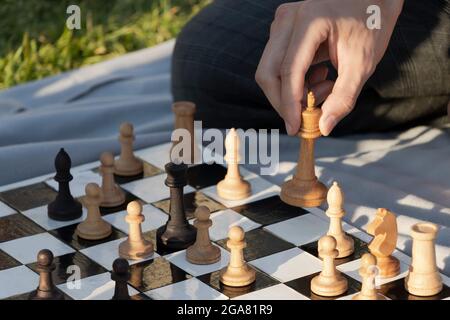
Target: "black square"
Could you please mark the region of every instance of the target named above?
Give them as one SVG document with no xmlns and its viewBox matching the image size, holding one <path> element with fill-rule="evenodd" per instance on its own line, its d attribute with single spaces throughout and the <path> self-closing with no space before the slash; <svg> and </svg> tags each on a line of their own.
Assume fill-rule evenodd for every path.
<svg viewBox="0 0 450 320">
<path fill-rule="evenodd" d="M 335 265 L 338 266 L 361 258 L 364 254 L 369 252 L 368 245 L 367 243 L 357 238 L 350 234 L 346 234 L 354 239 L 354 252 L 350 256 L 342 258 L 335 259 Z M 311 254 L 320 259 L 318 255 L 318 241 L 314 241 L 314 242 L 299 246 L 299 248 Z"/>
<path fill-rule="evenodd" d="M 21 263 L 16 260 L 3 251 L 1 249 L 0 252 L 0 271 L 3 270 L 15 267 L 21 265 Z"/>
<path fill-rule="evenodd" d="M 30 209 L 42 206 L 48 204 L 54 200 L 57 194 L 57 192 L 43 182 L 39 183 L 10 190 L 0 193 L 0 199 L 1 199 L 10 206 L 18 210 L 24 211 Z"/>
<path fill-rule="evenodd" d="M 67 226 L 53 230 L 50 230 L 49 233 L 55 236 L 55 237 L 68 244 L 77 250 L 81 250 L 86 248 L 104 243 L 122 238 L 127 236 L 126 234 L 112 226 L 112 233 L 109 237 L 99 240 L 86 240 L 78 237 L 75 233 L 78 224 L 73 224 L 68 226 Z"/>
<path fill-rule="evenodd" d="M 235 211 L 262 225 L 267 225 L 272 224 L 292 218 L 303 215 L 309 213 L 305 209 L 289 205 L 283 202 L 278 195 L 274 196 L 257 201 L 232 208 Z"/>
<path fill-rule="evenodd" d="M 132 201 L 137 200 L 138 198 L 129 192 L 122 189 L 124 191 L 125 195 L 125 202 L 122 204 L 118 206 L 114 207 L 101 207 L 100 205 L 100 211 L 102 215 L 106 215 L 126 210 L 128 203 Z"/>
<path fill-rule="evenodd" d="M 436 295 L 427 297 L 422 297 L 413 295 L 408 292 L 405 288 L 405 278 L 401 278 L 391 282 L 381 285 L 378 292 L 389 298 L 393 300 L 441 300 L 450 297 L 450 288 L 444 284 L 441 292 Z"/>
<path fill-rule="evenodd" d="M 0 218 L 0 243 L 20 238 L 37 234 L 45 232 L 45 230 L 22 214 L 18 213 Z"/>
<path fill-rule="evenodd" d="M 199 276 L 197 278 L 223 294 L 231 298 L 246 294 L 266 288 L 280 283 L 276 280 L 256 269 L 254 269 L 256 273 L 256 277 L 255 282 L 247 286 L 243 287 L 232 287 L 224 285 L 220 282 L 220 274 L 221 270 Z M 251 266 L 248 267 L 252 268 Z"/>
<path fill-rule="evenodd" d="M 326 297 L 317 295 L 311 291 L 310 287 L 311 281 L 315 276 L 319 275 L 320 272 L 318 272 L 301 278 L 295 279 L 285 283 L 288 286 L 305 296 L 313 300 L 332 300 L 359 292 L 361 289 L 361 283 L 347 275 L 343 273 L 340 274 L 347 279 L 348 283 L 348 287 L 347 291 L 343 294 L 338 296 L 332 297 Z"/>
<path fill-rule="evenodd" d="M 221 165 L 214 163 L 212 164 L 202 164 L 194 166 L 188 168 L 187 176 L 188 184 L 197 189 L 200 189 L 215 185 L 223 179 L 227 173 L 227 169 Z"/>
<path fill-rule="evenodd" d="M 279 238 L 275 236 L 261 228 L 260 228 L 245 232 L 245 238 L 247 246 L 244 250 L 244 258 L 246 261 L 250 261 L 266 256 L 279 252 L 287 250 L 296 246 Z M 226 244 L 229 239 L 222 239 L 216 243 L 228 250 Z"/>
</svg>

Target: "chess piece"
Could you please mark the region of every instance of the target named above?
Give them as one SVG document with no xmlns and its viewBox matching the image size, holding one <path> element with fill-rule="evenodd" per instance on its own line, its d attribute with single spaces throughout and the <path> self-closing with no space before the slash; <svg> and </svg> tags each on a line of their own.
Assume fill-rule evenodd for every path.
<svg viewBox="0 0 450 320">
<path fill-rule="evenodd" d="M 114 164 L 115 174 L 121 176 L 133 176 L 141 174 L 143 171 L 143 162 L 134 155 L 133 150 L 133 143 L 135 138 L 133 133 L 134 129 L 132 124 L 125 122 L 120 127 L 120 132 L 119 139 L 121 146 L 121 152 L 120 157 L 116 160 Z"/>
<path fill-rule="evenodd" d="M 436 264 L 435 244 L 434 243 L 438 230 L 437 224 L 429 223 L 416 223 L 411 230 L 411 235 L 413 239 L 412 250 L 412 259 L 408 274 L 405 280 L 405 289 L 411 294 L 418 296 L 432 296 L 438 294 L 443 288 L 442 279 L 438 271 Z"/>
<path fill-rule="evenodd" d="M 345 213 L 343 206 L 344 199 L 344 195 L 342 190 L 337 182 L 333 182 L 332 186 L 329 190 L 327 194 L 328 210 L 327 208 L 326 215 L 330 218 L 330 222 L 329 229 L 327 235 L 333 236 L 337 243 L 337 249 L 339 253 L 337 258 L 342 258 L 350 256 L 354 251 L 354 243 L 353 239 L 344 232 L 342 228 L 342 218 L 344 217 Z"/>
<path fill-rule="evenodd" d="M 37 271 L 39 274 L 39 285 L 37 289 L 30 293 L 29 298 L 31 300 L 64 300 L 64 296 L 56 287 L 53 282 L 52 277 L 52 273 L 55 269 L 53 262 L 54 257 L 52 252 L 48 249 L 44 249 L 39 251 L 37 258 Z"/>
<path fill-rule="evenodd" d="M 225 141 L 226 154 L 224 158 L 228 166 L 227 173 L 224 179 L 217 184 L 217 193 L 221 198 L 229 200 L 238 200 L 248 198 L 251 194 L 251 185 L 243 179 L 239 171 L 239 165 L 240 157 L 239 152 L 240 140 L 236 131 L 233 127 L 227 135 Z"/>
<path fill-rule="evenodd" d="M 186 215 L 184 207 L 183 188 L 187 183 L 187 165 L 182 163 L 181 164 L 169 163 L 165 165 L 167 177 L 165 181 L 166 186 L 170 188 L 170 201 L 169 218 L 166 224 L 157 229 L 157 238 L 158 244 L 170 250 L 180 250 L 185 249 L 195 242 L 196 236 L 196 228 L 187 221 Z"/>
<path fill-rule="evenodd" d="M 377 292 L 376 286 L 375 282 L 377 273 L 376 261 L 376 257 L 369 253 L 367 253 L 362 256 L 361 261 L 361 266 L 359 270 L 359 273 L 362 278 L 362 286 L 361 291 L 352 298 L 354 300 L 386 300 L 386 298 L 382 295 Z"/>
<path fill-rule="evenodd" d="M 73 178 L 70 172 L 71 164 L 71 160 L 69 156 L 62 147 L 55 158 L 55 164 L 56 174 L 54 178 L 59 184 L 58 193 L 54 201 L 48 205 L 48 215 L 50 219 L 61 221 L 75 220 L 81 217 L 82 213 L 82 206 L 80 202 L 74 199 L 70 192 L 69 183 Z"/>
<path fill-rule="evenodd" d="M 243 249 L 246 247 L 246 243 L 244 239 L 245 234 L 243 229 L 237 225 L 230 228 L 228 235 L 229 239 L 227 242 L 227 246 L 230 250 L 230 261 L 227 267 L 221 270 L 220 277 L 220 282 L 227 286 L 234 287 L 244 287 L 254 282 L 256 276 L 254 270 L 248 266 L 244 259 Z"/>
<path fill-rule="evenodd" d="M 110 152 L 105 152 L 101 155 L 100 160 L 101 164 L 100 171 L 102 175 L 102 187 L 103 199 L 100 207 L 116 207 L 123 204 L 126 200 L 125 195 L 121 188 L 115 183 L 114 176 L 114 157 Z"/>
<path fill-rule="evenodd" d="M 379 208 L 376 213 L 375 219 L 368 225 L 367 230 L 368 233 L 374 236 L 373 240 L 370 242 L 368 247 L 370 251 L 376 258 L 379 271 L 378 277 L 382 278 L 388 278 L 396 276 L 400 273 L 400 264 L 398 259 L 392 256 L 392 254 L 396 247 L 398 234 L 397 229 L 397 224 L 395 215 L 391 212 L 384 208 Z"/>
<path fill-rule="evenodd" d="M 128 290 L 128 281 L 130 280 L 129 265 L 128 260 L 121 258 L 119 258 L 113 261 L 113 271 L 111 275 L 111 279 L 115 282 L 115 287 L 114 294 L 111 300 L 131 300 Z"/>
<path fill-rule="evenodd" d="M 123 241 L 119 246 L 119 253 L 120 257 L 127 259 L 134 260 L 144 259 L 150 257 L 153 253 L 153 244 L 149 241 L 143 238 L 141 227 L 141 223 L 146 219 L 142 214 L 142 208 L 141 204 L 137 201 L 133 201 L 128 204 L 127 209 L 128 214 L 125 219 L 129 226 L 129 234 L 127 240 Z"/>
<path fill-rule="evenodd" d="M 80 238 L 90 240 L 96 240 L 103 239 L 111 235 L 112 231 L 111 225 L 102 218 L 99 208 L 99 206 L 102 200 L 102 192 L 100 188 L 97 184 L 93 183 L 86 184 L 85 190 L 86 194 L 84 202 L 87 210 L 87 216 L 85 220 L 79 224 L 76 229 L 76 233 Z"/>
<path fill-rule="evenodd" d="M 306 110 L 303 110 L 301 116 L 301 126 L 299 134 L 300 142 L 300 153 L 296 171 L 292 179 L 285 182 L 282 186 L 280 197 L 284 202 L 293 206 L 302 207 L 313 207 L 320 206 L 325 199 L 327 192 L 325 185 L 318 180 L 315 174 L 314 145 L 316 139 L 321 136 L 318 124 L 322 112 L 320 108 L 316 108 L 314 96 L 311 91 L 308 95 L 308 101 Z"/>
<path fill-rule="evenodd" d="M 311 291 L 317 295 L 329 297 L 339 296 L 347 291 L 348 283 L 346 278 L 342 276 L 340 272 L 336 268 L 334 261 L 338 254 L 338 250 L 336 249 L 337 243 L 333 237 L 328 235 L 323 237 L 319 240 L 319 255 L 323 260 L 323 269 L 321 273 L 312 279 L 311 284 Z"/>
<path fill-rule="evenodd" d="M 175 116 L 175 130 L 180 129 L 185 129 L 189 135 L 189 144 L 190 148 L 189 151 L 190 155 L 183 153 L 180 160 L 186 164 L 190 164 L 197 163 L 200 156 L 200 152 L 197 142 L 196 144 L 194 125 L 194 115 L 196 111 L 196 107 L 194 103 L 187 101 L 177 101 L 172 106 L 172 110 Z M 174 148 L 177 144 L 181 143 L 180 139 L 179 141 L 174 141 L 172 148 Z"/>
<path fill-rule="evenodd" d="M 209 229 L 212 225 L 212 221 L 210 218 L 210 210 L 205 206 L 200 206 L 196 209 L 195 214 L 196 219 L 194 225 L 197 229 L 197 233 L 196 242 L 186 250 L 186 258 L 190 263 L 203 265 L 207 264 L 211 264 L 215 263 L 219 261 L 221 257 L 221 252 L 219 248 L 211 243 L 209 235 Z"/>
</svg>

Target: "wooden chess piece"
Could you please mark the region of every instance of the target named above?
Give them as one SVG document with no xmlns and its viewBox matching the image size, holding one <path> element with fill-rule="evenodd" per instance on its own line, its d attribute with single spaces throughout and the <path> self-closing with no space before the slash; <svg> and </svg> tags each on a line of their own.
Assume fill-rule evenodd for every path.
<svg viewBox="0 0 450 320">
<path fill-rule="evenodd" d="M 243 249 L 246 247 L 246 243 L 244 239 L 245 233 L 243 229 L 239 226 L 234 226 L 230 228 L 228 235 L 229 239 L 227 242 L 227 246 L 230 250 L 230 261 L 227 267 L 221 270 L 220 275 L 220 282 L 227 286 L 234 287 L 244 287 L 254 282 L 256 277 L 255 271 L 247 265 L 244 259 Z"/>
<path fill-rule="evenodd" d="M 111 225 L 102 218 L 99 208 L 99 206 L 102 200 L 102 192 L 100 188 L 97 184 L 93 183 L 88 183 L 85 188 L 86 195 L 84 201 L 87 211 L 87 216 L 85 220 L 79 224 L 76 229 L 76 233 L 80 238 L 90 240 L 96 240 L 103 239 L 111 235 L 112 231 Z"/>
<path fill-rule="evenodd" d="M 187 165 L 182 163 L 180 164 L 170 163 L 165 165 L 167 176 L 165 183 L 170 189 L 170 201 L 169 218 L 166 224 L 157 229 L 157 242 L 159 247 L 164 247 L 170 250 L 179 250 L 186 249 L 195 242 L 197 229 L 187 221 L 184 205 L 183 188 L 187 183 Z"/>
<path fill-rule="evenodd" d="M 306 110 L 303 110 L 301 116 L 301 126 L 299 134 L 300 139 L 300 153 L 296 171 L 292 179 L 285 182 L 282 186 L 280 196 L 284 202 L 293 206 L 302 207 L 313 207 L 320 206 L 326 197 L 327 189 L 324 184 L 319 181 L 315 174 L 314 145 L 316 139 L 321 136 L 318 124 L 322 112 L 320 108 L 316 108 L 314 95 L 311 91 L 308 95 L 308 101 Z"/>
<path fill-rule="evenodd" d="M 375 280 L 378 272 L 378 270 L 375 256 L 369 253 L 367 253 L 362 256 L 361 261 L 361 266 L 359 270 L 359 273 L 362 278 L 362 286 L 361 291 L 352 298 L 354 300 L 385 300 L 387 298 L 377 292 Z"/>
<path fill-rule="evenodd" d="M 251 187 L 250 183 L 244 180 L 240 173 L 239 168 L 240 155 L 239 154 L 240 140 L 235 128 L 232 128 L 227 135 L 225 141 L 226 154 L 224 158 L 228 165 L 227 173 L 224 179 L 217 184 L 217 193 L 221 198 L 229 200 L 238 200 L 248 198 L 251 194 Z"/>
<path fill-rule="evenodd" d="M 203 265 L 208 264 L 212 264 L 220 261 L 221 257 L 221 252 L 219 248 L 211 243 L 209 235 L 209 229 L 212 225 L 212 221 L 210 218 L 210 210 L 205 206 L 200 206 L 196 209 L 195 214 L 196 220 L 194 221 L 194 225 L 197 229 L 197 233 L 196 242 L 186 250 L 186 258 L 190 263 Z"/>
<path fill-rule="evenodd" d="M 323 268 L 322 272 L 311 280 L 311 291 L 317 295 L 329 297 L 339 296 L 347 291 L 348 285 L 347 279 L 336 269 L 335 263 L 335 259 L 338 255 L 338 250 L 336 249 L 337 243 L 333 237 L 328 235 L 323 237 L 319 240 L 319 255 L 323 260 Z"/>
<path fill-rule="evenodd" d="M 64 296 L 56 287 L 53 282 L 52 277 L 52 273 L 55 269 L 53 262 L 54 257 L 52 252 L 48 249 L 44 249 L 39 252 L 37 258 L 37 271 L 39 274 L 39 285 L 37 289 L 30 293 L 29 298 L 31 300 L 64 300 Z"/>
<path fill-rule="evenodd" d="M 141 174 L 143 171 L 143 162 L 134 155 L 133 148 L 133 144 L 135 137 L 133 132 L 134 130 L 132 123 L 125 122 L 120 127 L 120 132 L 119 139 L 121 146 L 121 152 L 120 157 L 116 160 L 114 164 L 115 174 L 121 176 L 133 176 Z"/>
<path fill-rule="evenodd" d="M 128 290 L 128 281 L 130 280 L 129 265 L 128 260 L 121 258 L 119 258 L 113 261 L 113 271 L 111 275 L 111 279 L 115 282 L 115 287 L 114 294 L 111 300 L 131 300 Z"/>
<path fill-rule="evenodd" d="M 411 294 L 418 296 L 432 296 L 438 294 L 443 288 L 442 279 L 438 271 L 436 263 L 435 245 L 434 243 L 438 230 L 437 224 L 429 223 L 416 223 L 411 230 L 411 235 L 413 239 L 412 250 L 412 259 L 408 274 L 405 280 L 405 289 Z"/>
<path fill-rule="evenodd" d="M 187 101 L 179 101 L 172 104 L 172 110 L 175 116 L 175 129 L 185 129 L 189 135 L 190 143 L 189 142 L 190 148 L 190 155 L 184 154 L 183 155 L 180 160 L 186 164 L 190 164 L 197 163 L 200 155 L 200 151 L 195 138 L 194 121 L 194 115 L 196 111 L 196 107 L 194 103 Z M 172 147 L 180 143 L 182 141 L 174 141 Z"/>
<path fill-rule="evenodd" d="M 327 235 L 330 235 L 334 237 L 337 243 L 337 249 L 339 253 L 337 258 L 342 258 L 350 256 L 354 251 L 354 243 L 353 239 L 344 232 L 342 226 L 342 219 L 345 215 L 345 211 L 343 207 L 344 197 L 343 191 L 340 187 L 337 182 L 333 182 L 333 184 L 328 191 L 327 196 L 328 208 L 325 214 L 330 218 L 330 222 L 329 229 Z"/>
<path fill-rule="evenodd" d="M 128 204 L 127 209 L 128 215 L 124 218 L 129 225 L 129 234 L 128 239 L 119 244 L 119 253 L 120 257 L 127 259 L 134 260 L 144 259 L 150 257 L 153 253 L 154 250 L 153 245 L 151 242 L 143 238 L 142 232 L 141 225 L 145 218 L 142 214 L 142 205 L 137 201 L 133 201 Z"/>
<path fill-rule="evenodd" d="M 58 189 L 58 193 L 54 201 L 47 205 L 48 214 L 49 218 L 54 220 L 63 221 L 74 220 L 80 218 L 82 215 L 82 206 L 80 202 L 74 199 L 70 191 L 69 183 L 74 177 L 70 174 L 71 162 L 70 157 L 62 147 L 55 158 L 55 165 L 56 173 L 54 180 L 58 182 L 59 185 Z"/>
<path fill-rule="evenodd" d="M 396 276 L 400 273 L 400 264 L 398 259 L 392 256 L 392 254 L 396 247 L 398 234 L 396 218 L 394 214 L 385 208 L 379 208 L 376 213 L 375 219 L 368 225 L 367 230 L 368 233 L 374 236 L 373 240 L 369 243 L 368 247 L 370 251 L 376 258 L 379 271 L 378 277 L 382 278 L 388 278 Z"/>
<path fill-rule="evenodd" d="M 115 183 L 114 176 L 114 157 L 110 152 L 105 152 L 101 154 L 100 160 L 101 164 L 100 171 L 102 175 L 102 185 L 103 199 L 100 207 L 116 207 L 123 204 L 126 200 L 125 195 L 121 188 Z"/>
</svg>

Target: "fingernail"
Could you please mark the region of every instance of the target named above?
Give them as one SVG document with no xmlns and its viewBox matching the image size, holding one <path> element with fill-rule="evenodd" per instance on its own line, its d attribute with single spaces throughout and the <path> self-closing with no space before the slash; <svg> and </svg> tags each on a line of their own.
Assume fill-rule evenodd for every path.
<svg viewBox="0 0 450 320">
<path fill-rule="evenodd" d="M 324 125 L 323 131 L 325 131 L 321 133 L 325 136 L 328 136 L 334 128 L 336 126 L 337 122 L 336 117 L 332 115 L 327 115 L 323 121 Z"/>
</svg>

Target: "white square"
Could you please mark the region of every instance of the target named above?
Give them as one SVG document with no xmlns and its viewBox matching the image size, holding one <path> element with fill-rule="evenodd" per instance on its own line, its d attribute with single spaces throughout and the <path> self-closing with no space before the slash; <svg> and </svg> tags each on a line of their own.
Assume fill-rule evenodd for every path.
<svg viewBox="0 0 450 320">
<path fill-rule="evenodd" d="M 199 265 L 193 264 L 187 261 L 186 256 L 186 250 L 179 251 L 163 257 L 164 258 L 193 276 L 198 276 L 219 270 L 227 266 L 229 262 L 230 255 L 228 251 L 220 247 L 219 248 L 221 252 L 221 257 L 220 261 L 212 264 L 206 265 Z"/>
<path fill-rule="evenodd" d="M 227 200 L 220 197 L 217 193 L 217 186 L 215 185 L 206 188 L 201 190 L 205 194 L 229 208 L 234 207 L 253 202 L 279 194 L 280 190 L 280 187 L 269 182 L 256 174 L 245 169 L 241 168 L 241 173 L 245 180 L 251 184 L 251 195 L 247 198 L 240 200 Z"/>
<path fill-rule="evenodd" d="M 261 225 L 246 217 L 230 209 L 225 209 L 211 214 L 212 225 L 209 231 L 210 236 L 211 240 L 216 241 L 227 238 L 229 229 L 233 226 L 238 226 L 242 227 L 245 232 L 255 229 L 261 226 Z M 193 220 L 189 221 L 192 225 Z"/>
<path fill-rule="evenodd" d="M 25 266 L 16 267 L 0 271 L 0 299 L 2 299 L 20 294 L 26 293 L 31 291 L 37 288 L 39 281 L 39 276 L 34 272 Z"/>
<path fill-rule="evenodd" d="M 247 294 L 241 295 L 235 298 L 232 298 L 232 300 L 310 300 L 305 296 L 301 294 L 295 290 L 289 287 L 284 284 L 278 284 L 273 286 L 265 288 L 261 290 L 255 291 Z"/>
<path fill-rule="evenodd" d="M 148 296 L 155 300 L 226 300 L 229 298 L 196 278 L 192 278 L 180 282 L 152 290 L 145 293 Z"/>
<path fill-rule="evenodd" d="M 48 233 L 41 233 L 36 235 L 20 238 L 6 242 L 0 243 L 0 248 L 14 258 L 23 264 L 28 264 L 36 261 L 38 252 L 43 249 L 49 249 L 55 257 L 74 252 L 75 250 Z"/>
<path fill-rule="evenodd" d="M 318 240 L 327 233 L 329 225 L 321 219 L 311 214 L 306 214 L 301 216 L 300 216 L 264 227 L 264 229 L 272 233 L 280 238 L 289 242 L 297 246 L 309 243 Z"/>
<path fill-rule="evenodd" d="M 61 290 L 71 297 L 76 300 L 108 300 L 112 298 L 114 294 L 115 282 L 111 278 L 111 273 L 103 273 L 78 280 L 68 283 L 63 283 L 57 286 Z M 130 296 L 140 293 L 132 287 L 128 285 L 128 291 Z M 70 283 L 74 287 L 68 287 Z"/>
<path fill-rule="evenodd" d="M 77 198 L 85 195 L 85 188 L 88 183 L 97 183 L 100 187 L 102 182 L 102 178 L 99 174 L 89 170 L 89 171 L 78 172 L 73 174 L 73 180 L 69 183 L 71 193 L 73 197 Z M 51 179 L 46 181 L 47 184 L 55 190 L 58 191 L 58 183 L 53 179 Z"/>
<path fill-rule="evenodd" d="M 15 214 L 16 212 L 16 211 L 4 203 L 0 201 L 0 217 L 9 216 L 7 215 Z"/>
<path fill-rule="evenodd" d="M 115 259 L 119 258 L 119 251 L 118 253 L 120 243 L 126 240 L 127 238 L 123 238 L 111 241 L 98 245 L 87 248 L 79 251 L 101 265 L 108 270 L 112 270 L 112 266 Z M 149 260 L 155 258 L 159 256 L 155 251 L 153 255 L 145 259 L 133 260 L 128 260 L 130 265 L 138 263 L 142 261 Z"/>
<path fill-rule="evenodd" d="M 144 222 L 141 224 L 142 232 L 145 232 L 157 229 L 158 228 L 166 223 L 168 219 L 168 215 L 163 212 L 155 207 L 151 205 L 144 205 L 142 213 L 145 218 Z M 107 215 L 102 218 L 108 222 L 113 226 L 127 234 L 128 234 L 129 230 L 129 224 L 124 220 L 127 215 L 127 211 L 125 210 L 116 213 Z"/>
<path fill-rule="evenodd" d="M 147 162 L 155 166 L 160 169 L 165 170 L 165 165 L 170 162 L 170 151 L 172 146 L 171 142 L 163 144 L 141 150 L 135 152 L 135 155 Z"/>
<path fill-rule="evenodd" d="M 135 181 L 122 185 L 123 188 L 148 203 L 156 202 L 170 197 L 170 188 L 166 186 L 164 182 L 167 176 L 165 173 L 158 175 Z M 195 191 L 195 189 L 188 185 L 184 187 L 184 194 Z"/>
<path fill-rule="evenodd" d="M 47 205 L 35 208 L 23 212 L 24 215 L 42 227 L 47 230 L 52 230 L 60 228 L 66 226 L 74 224 L 79 223 L 85 220 L 87 213 L 87 211 L 83 206 L 82 211 L 82 216 L 78 219 L 67 221 L 60 221 L 54 220 L 49 218 L 47 212 Z"/>
<path fill-rule="evenodd" d="M 286 282 L 318 272 L 322 271 L 322 262 L 317 258 L 298 248 L 294 248 L 284 251 L 258 259 L 252 261 L 249 263 L 282 282 Z"/>
</svg>

